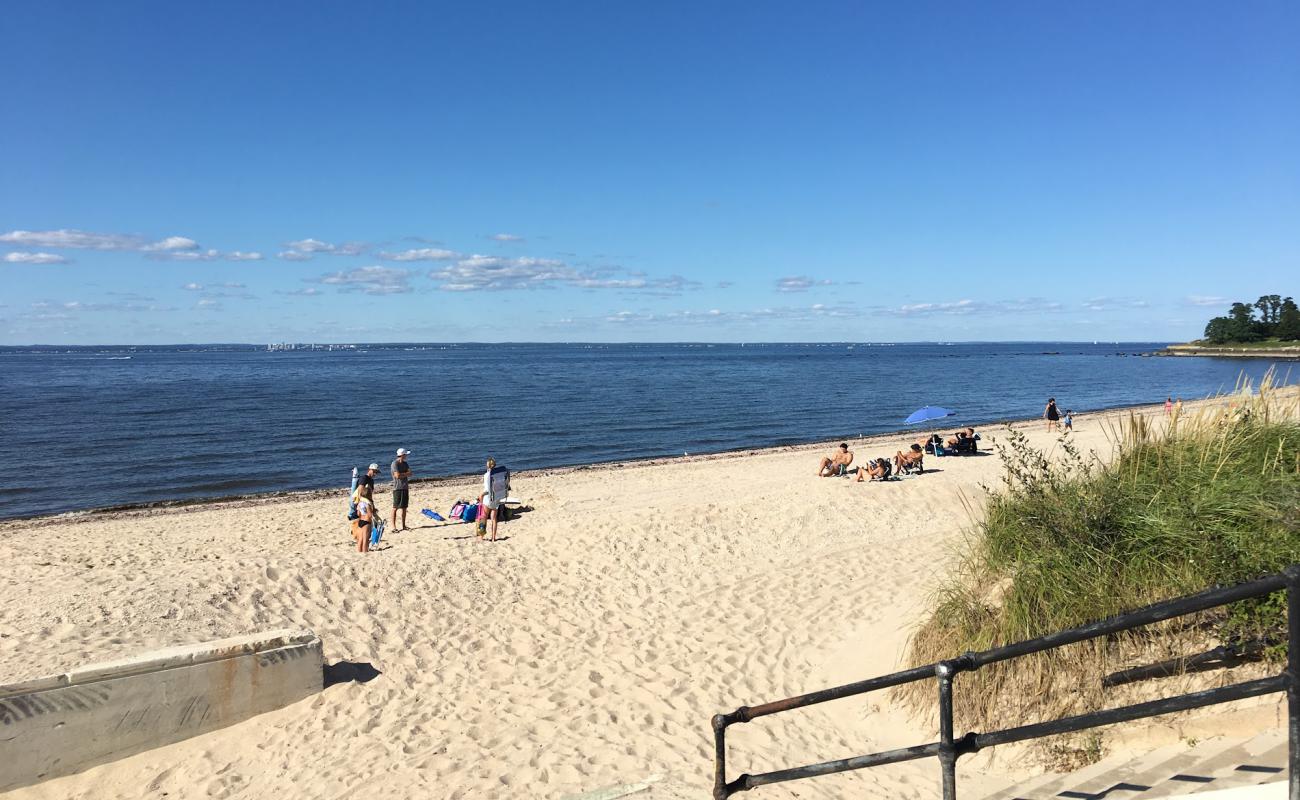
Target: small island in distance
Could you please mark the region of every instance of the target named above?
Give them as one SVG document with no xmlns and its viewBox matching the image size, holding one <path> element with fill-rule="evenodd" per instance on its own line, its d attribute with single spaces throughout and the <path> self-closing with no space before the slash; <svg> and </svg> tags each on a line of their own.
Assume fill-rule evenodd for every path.
<svg viewBox="0 0 1300 800">
<path fill-rule="evenodd" d="M 1207 323 L 1203 338 L 1185 344 L 1171 345 L 1157 355 L 1182 356 L 1217 356 L 1267 358 L 1300 359 L 1300 309 L 1293 298 L 1274 294 L 1261 296 L 1255 303 L 1234 302 L 1226 315 L 1215 317 Z"/>
</svg>

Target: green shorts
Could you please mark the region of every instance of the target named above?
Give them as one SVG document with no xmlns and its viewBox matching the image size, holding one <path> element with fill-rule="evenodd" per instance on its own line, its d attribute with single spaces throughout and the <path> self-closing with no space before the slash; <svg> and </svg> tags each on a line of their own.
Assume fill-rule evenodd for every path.
<svg viewBox="0 0 1300 800">
<path fill-rule="evenodd" d="M 392 494 L 393 496 L 393 509 L 407 509 L 409 501 L 409 489 L 394 489 Z"/>
</svg>

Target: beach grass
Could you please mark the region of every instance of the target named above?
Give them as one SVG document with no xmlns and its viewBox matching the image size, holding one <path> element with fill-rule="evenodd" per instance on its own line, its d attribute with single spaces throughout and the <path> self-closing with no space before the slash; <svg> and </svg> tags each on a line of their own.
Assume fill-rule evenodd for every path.
<svg viewBox="0 0 1300 800">
<path fill-rule="evenodd" d="M 1065 437 L 1052 457 L 1031 447 L 1022 434 L 1009 429 L 998 448 L 1006 469 L 1001 485 L 987 489 L 985 514 L 966 539 L 955 570 L 935 591 L 930 614 L 910 641 L 909 660 L 914 666 L 1037 636 L 1217 585 L 1233 584 L 1278 571 L 1300 560 L 1300 406 L 1295 392 L 1277 392 L 1269 375 L 1255 393 L 1246 385 L 1184 417 L 1158 421 L 1132 413 L 1108 432 L 1115 451 L 1109 462 L 1076 451 Z M 1285 598 L 1281 593 L 1189 619 L 1175 620 L 1126 635 L 1081 644 L 993 666 L 961 677 L 956 714 L 964 729 L 989 730 L 1130 701 L 1142 689 L 1103 690 L 1102 677 L 1115 669 L 1191 654 L 1198 647 L 1263 641 L 1270 659 L 1284 658 Z M 933 686 L 917 684 L 901 693 L 912 708 L 933 712 Z"/>
</svg>

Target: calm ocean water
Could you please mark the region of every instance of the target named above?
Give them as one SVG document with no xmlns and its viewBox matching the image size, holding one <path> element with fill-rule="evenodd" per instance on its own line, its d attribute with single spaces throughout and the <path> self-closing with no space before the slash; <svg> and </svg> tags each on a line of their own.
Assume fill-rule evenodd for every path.
<svg viewBox="0 0 1300 800">
<path fill-rule="evenodd" d="M 1257 380 L 1272 363 L 1264 360 L 1136 357 L 1164 345 L 1153 343 L 1106 345 L 1019 343 L 1011 344 L 804 345 L 394 345 L 349 351 L 268 352 L 260 349 L 83 349 L 59 352 L 0 349 L 0 411 L 5 421 L 0 442 L 0 519 L 132 503 L 348 485 L 351 467 L 378 460 L 386 470 L 396 447 L 408 447 L 417 477 L 477 472 L 487 454 L 520 469 L 792 443 L 898 430 L 909 412 L 931 403 L 959 411 L 951 425 L 1038 416 L 1049 394 L 1076 411 L 1163 401 L 1167 394 L 1193 399 L 1232 388 L 1241 372 Z"/>
</svg>

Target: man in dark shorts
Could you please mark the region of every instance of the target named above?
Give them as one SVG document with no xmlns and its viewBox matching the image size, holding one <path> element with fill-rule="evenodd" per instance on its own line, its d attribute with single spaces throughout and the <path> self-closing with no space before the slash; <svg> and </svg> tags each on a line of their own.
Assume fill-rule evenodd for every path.
<svg viewBox="0 0 1300 800">
<path fill-rule="evenodd" d="M 411 452 L 403 448 L 399 448 L 396 452 L 396 459 L 392 463 L 390 469 L 393 481 L 393 501 L 392 526 L 394 530 L 406 530 L 406 512 L 409 502 L 409 480 L 411 476 L 411 469 L 405 458 Z M 401 513 L 401 524 L 400 529 L 397 523 L 399 509 Z"/>
</svg>

